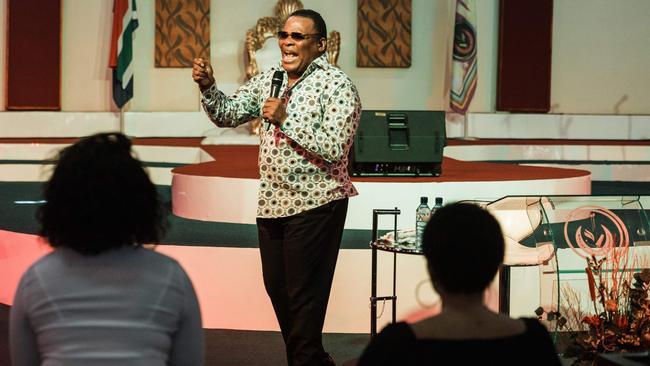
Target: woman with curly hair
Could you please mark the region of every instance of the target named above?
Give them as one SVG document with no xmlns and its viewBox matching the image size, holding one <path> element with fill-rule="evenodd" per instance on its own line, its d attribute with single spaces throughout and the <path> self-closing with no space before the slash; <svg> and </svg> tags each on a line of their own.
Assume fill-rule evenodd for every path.
<svg viewBox="0 0 650 366">
<path fill-rule="evenodd" d="M 87 137 L 60 151 L 53 174 L 44 187 L 45 204 L 39 208 L 37 216 L 41 225 L 40 234 L 55 250 L 37 261 L 23 274 L 16 293 L 10 316 L 10 351 L 13 366 L 46 365 L 203 365 L 203 333 L 198 302 L 190 279 L 176 260 L 145 248 L 142 244 L 158 242 L 164 233 L 165 225 L 164 213 L 155 187 L 138 159 L 134 158 L 129 139 L 120 133 L 103 133 Z"/>
</svg>

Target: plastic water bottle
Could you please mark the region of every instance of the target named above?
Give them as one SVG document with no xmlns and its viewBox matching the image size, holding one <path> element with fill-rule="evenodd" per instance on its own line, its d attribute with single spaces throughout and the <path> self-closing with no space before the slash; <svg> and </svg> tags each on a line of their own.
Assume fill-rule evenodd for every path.
<svg viewBox="0 0 650 366">
<path fill-rule="evenodd" d="M 443 200 L 442 197 L 436 197 L 435 200 L 433 208 L 432 206 L 431 215 L 433 215 L 436 211 L 437 209 L 442 208 L 443 204 Z"/>
<path fill-rule="evenodd" d="M 416 210 L 416 228 L 415 243 L 417 248 L 420 249 L 422 246 L 422 237 L 427 223 L 429 219 L 431 214 L 431 210 L 428 205 L 428 197 L 420 197 L 420 204 Z"/>
</svg>

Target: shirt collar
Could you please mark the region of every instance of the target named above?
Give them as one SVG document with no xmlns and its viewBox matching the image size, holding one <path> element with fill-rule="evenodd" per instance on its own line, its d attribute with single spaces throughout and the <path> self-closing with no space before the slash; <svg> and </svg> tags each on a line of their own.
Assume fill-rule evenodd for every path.
<svg viewBox="0 0 650 366">
<path fill-rule="evenodd" d="M 309 74 L 314 71 L 315 68 L 318 67 L 322 69 L 326 69 L 330 66 L 329 61 L 328 63 L 326 52 L 325 52 L 319 56 L 312 61 L 305 71 L 301 77 L 301 79 L 305 76 Z M 280 61 L 278 66 L 280 70 L 284 70 L 282 66 L 282 62 Z"/>
</svg>

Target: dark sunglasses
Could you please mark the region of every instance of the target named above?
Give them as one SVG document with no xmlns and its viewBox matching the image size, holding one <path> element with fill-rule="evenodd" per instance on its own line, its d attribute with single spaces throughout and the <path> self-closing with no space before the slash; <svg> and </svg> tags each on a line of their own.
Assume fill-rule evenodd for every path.
<svg viewBox="0 0 650 366">
<path fill-rule="evenodd" d="M 301 41 L 307 38 L 313 37 L 316 38 L 320 38 L 320 34 L 305 34 L 297 32 L 291 32 L 291 33 L 283 31 L 279 31 L 277 34 L 278 38 L 282 40 L 286 39 L 290 36 L 293 40 L 300 41 Z"/>
</svg>

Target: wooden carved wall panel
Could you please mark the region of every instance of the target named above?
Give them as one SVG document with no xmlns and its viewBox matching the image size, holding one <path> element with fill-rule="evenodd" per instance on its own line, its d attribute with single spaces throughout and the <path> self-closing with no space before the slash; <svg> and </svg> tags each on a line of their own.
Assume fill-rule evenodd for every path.
<svg viewBox="0 0 650 366">
<path fill-rule="evenodd" d="M 411 0 L 358 0 L 357 67 L 392 67 L 405 68 L 411 66 Z"/>
<path fill-rule="evenodd" d="M 193 58 L 198 57 L 209 59 L 210 55 L 210 0 L 156 0 L 155 67 L 191 67 Z"/>
</svg>

